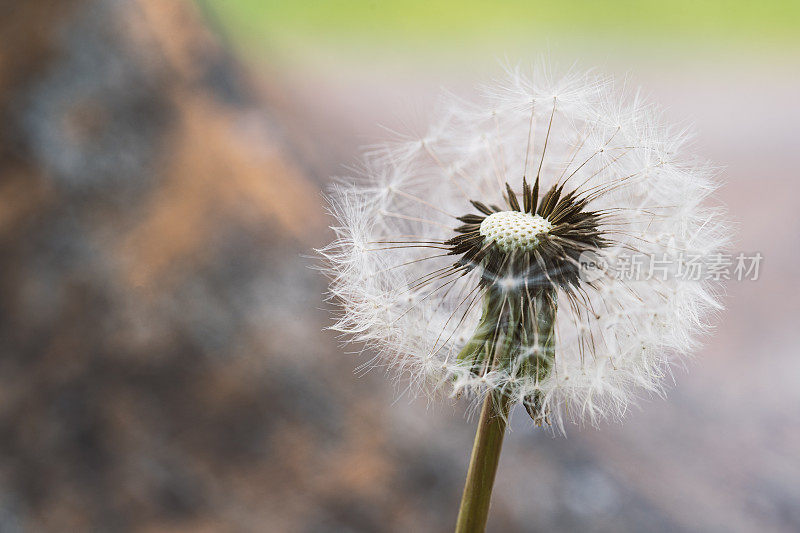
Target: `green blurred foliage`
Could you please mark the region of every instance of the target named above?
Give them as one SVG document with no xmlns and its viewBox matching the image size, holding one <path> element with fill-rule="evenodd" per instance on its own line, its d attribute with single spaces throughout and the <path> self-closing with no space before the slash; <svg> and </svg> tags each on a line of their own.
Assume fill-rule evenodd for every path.
<svg viewBox="0 0 800 533">
<path fill-rule="evenodd" d="M 488 43 L 511 45 L 539 41 L 557 45 L 575 40 L 602 41 L 620 46 L 663 46 L 692 47 L 701 45 L 782 50 L 794 50 L 800 42 L 800 0 L 673 0 L 669 2 L 652 0 L 551 2 L 514 0 L 499 2 L 472 0 L 328 0 L 306 1 L 244 0 L 198 0 L 210 13 L 219 18 L 238 42 L 259 45 L 267 43 L 274 48 L 299 47 L 315 48 L 332 46 L 357 48 L 366 45 L 413 48 L 434 46 L 443 49 L 456 46 L 460 49 L 479 48 Z"/>
</svg>

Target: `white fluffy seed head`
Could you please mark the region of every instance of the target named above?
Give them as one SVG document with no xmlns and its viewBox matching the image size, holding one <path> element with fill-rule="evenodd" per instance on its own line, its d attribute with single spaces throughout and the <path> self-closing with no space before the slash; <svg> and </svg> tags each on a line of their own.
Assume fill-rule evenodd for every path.
<svg viewBox="0 0 800 533">
<path fill-rule="evenodd" d="M 542 378 L 489 368 L 478 377 L 457 360 L 481 320 L 480 269 L 447 277 L 455 258 L 438 244 L 455 237 L 456 217 L 476 212 L 471 200 L 490 205 L 505 205 L 503 180 L 519 195 L 522 177 L 536 171 L 541 177 L 539 198 L 556 183 L 567 183 L 564 193 L 577 189 L 593 196 L 586 208 L 607 214 L 603 234 L 611 243 L 601 251 L 602 260 L 611 264 L 633 254 L 675 264 L 700 256 L 706 269 L 711 269 L 730 238 L 721 210 L 707 204 L 715 186 L 712 167 L 695 164 L 685 153 L 686 132 L 662 124 L 656 111 L 638 96 L 621 94 L 609 78 L 574 73 L 558 79 L 546 67 L 529 76 L 511 69 L 504 78 L 489 86 L 482 98 L 472 104 L 452 97 L 426 133 L 374 148 L 364 156 L 361 176 L 340 180 L 331 197 L 331 213 L 336 219 L 336 240 L 321 251 L 330 280 L 330 296 L 341 311 L 332 329 L 376 355 L 371 364 L 393 368 L 421 391 L 445 391 L 478 399 L 498 389 L 520 403 L 535 394 L 554 426 L 562 429 L 566 420 L 595 423 L 607 417 L 621 418 L 642 392 L 659 393 L 672 365 L 697 348 L 698 335 L 708 330 L 708 317 L 718 309 L 718 283 L 708 277 L 685 279 L 649 275 L 646 263 L 635 278 L 606 276 L 582 291 L 574 306 L 558 291 L 552 371 Z M 499 212 L 486 219 L 480 233 L 507 248 L 543 245 L 542 233 L 553 230 L 537 217 Z"/>
<path fill-rule="evenodd" d="M 516 250 L 527 251 L 532 250 L 539 244 L 539 240 L 536 236 L 543 233 L 547 233 L 553 226 L 549 221 L 539 215 L 514 211 L 501 211 L 488 216 L 480 225 L 480 234 L 506 252 Z"/>
</svg>

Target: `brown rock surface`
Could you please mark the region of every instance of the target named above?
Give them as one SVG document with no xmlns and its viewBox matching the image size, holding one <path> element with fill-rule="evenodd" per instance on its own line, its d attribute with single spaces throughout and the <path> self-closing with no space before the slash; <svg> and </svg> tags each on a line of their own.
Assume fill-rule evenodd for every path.
<svg viewBox="0 0 800 533">
<path fill-rule="evenodd" d="M 301 530 L 343 513 L 351 523 L 375 521 L 389 506 L 373 512 L 372 500 L 389 496 L 376 490 L 395 467 L 385 458 L 386 435 L 366 429 L 377 417 L 335 382 L 337 375 L 352 383 L 351 370 L 323 359 L 318 308 L 321 282 L 298 259 L 324 228 L 319 192 L 289 155 L 278 121 L 252 89 L 247 76 L 207 30 L 189 2 L 155 0 L 130 2 L 74 1 L 17 3 L 0 20 L 0 109 L 4 126 L 0 130 L 0 286 L 2 290 L 0 334 L 0 531 L 22 528 L 38 531 L 93 530 Z"/>
</svg>

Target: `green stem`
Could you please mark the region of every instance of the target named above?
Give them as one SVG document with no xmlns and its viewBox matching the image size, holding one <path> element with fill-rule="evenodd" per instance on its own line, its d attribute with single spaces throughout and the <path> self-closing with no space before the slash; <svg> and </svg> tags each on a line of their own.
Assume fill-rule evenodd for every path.
<svg viewBox="0 0 800 533">
<path fill-rule="evenodd" d="M 509 398 L 504 395 L 488 394 L 482 409 L 474 443 L 456 527 L 456 533 L 479 533 L 485 530 L 492 490 L 497 469 L 511 405 Z"/>
</svg>

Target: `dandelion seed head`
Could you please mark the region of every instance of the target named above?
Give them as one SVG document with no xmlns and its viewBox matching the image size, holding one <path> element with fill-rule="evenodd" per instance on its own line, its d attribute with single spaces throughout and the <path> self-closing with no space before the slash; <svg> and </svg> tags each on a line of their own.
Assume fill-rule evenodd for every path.
<svg viewBox="0 0 800 533">
<path fill-rule="evenodd" d="M 713 168 L 696 163 L 686 149 L 687 132 L 665 125 L 657 109 L 600 75 L 571 72 L 559 78 L 543 67 L 526 76 L 519 68 L 483 88 L 483 96 L 472 103 L 448 94 L 428 133 L 373 147 L 365 155 L 359 175 L 339 180 L 330 197 L 336 239 L 321 251 L 330 280 L 330 297 L 340 309 L 332 328 L 348 340 L 376 353 L 375 366 L 384 366 L 410 382 L 414 390 L 479 398 L 498 390 L 524 405 L 534 419 L 562 430 L 566 421 L 595 424 L 606 418 L 622 418 L 641 394 L 661 393 L 663 378 L 696 349 L 718 304 L 719 283 L 709 279 L 623 278 L 604 271 L 589 279 L 581 273 L 581 254 L 590 253 L 606 264 L 617 263 L 631 254 L 677 262 L 686 254 L 700 255 L 708 266 L 730 240 L 723 210 L 709 204 L 716 186 Z"/>
</svg>

